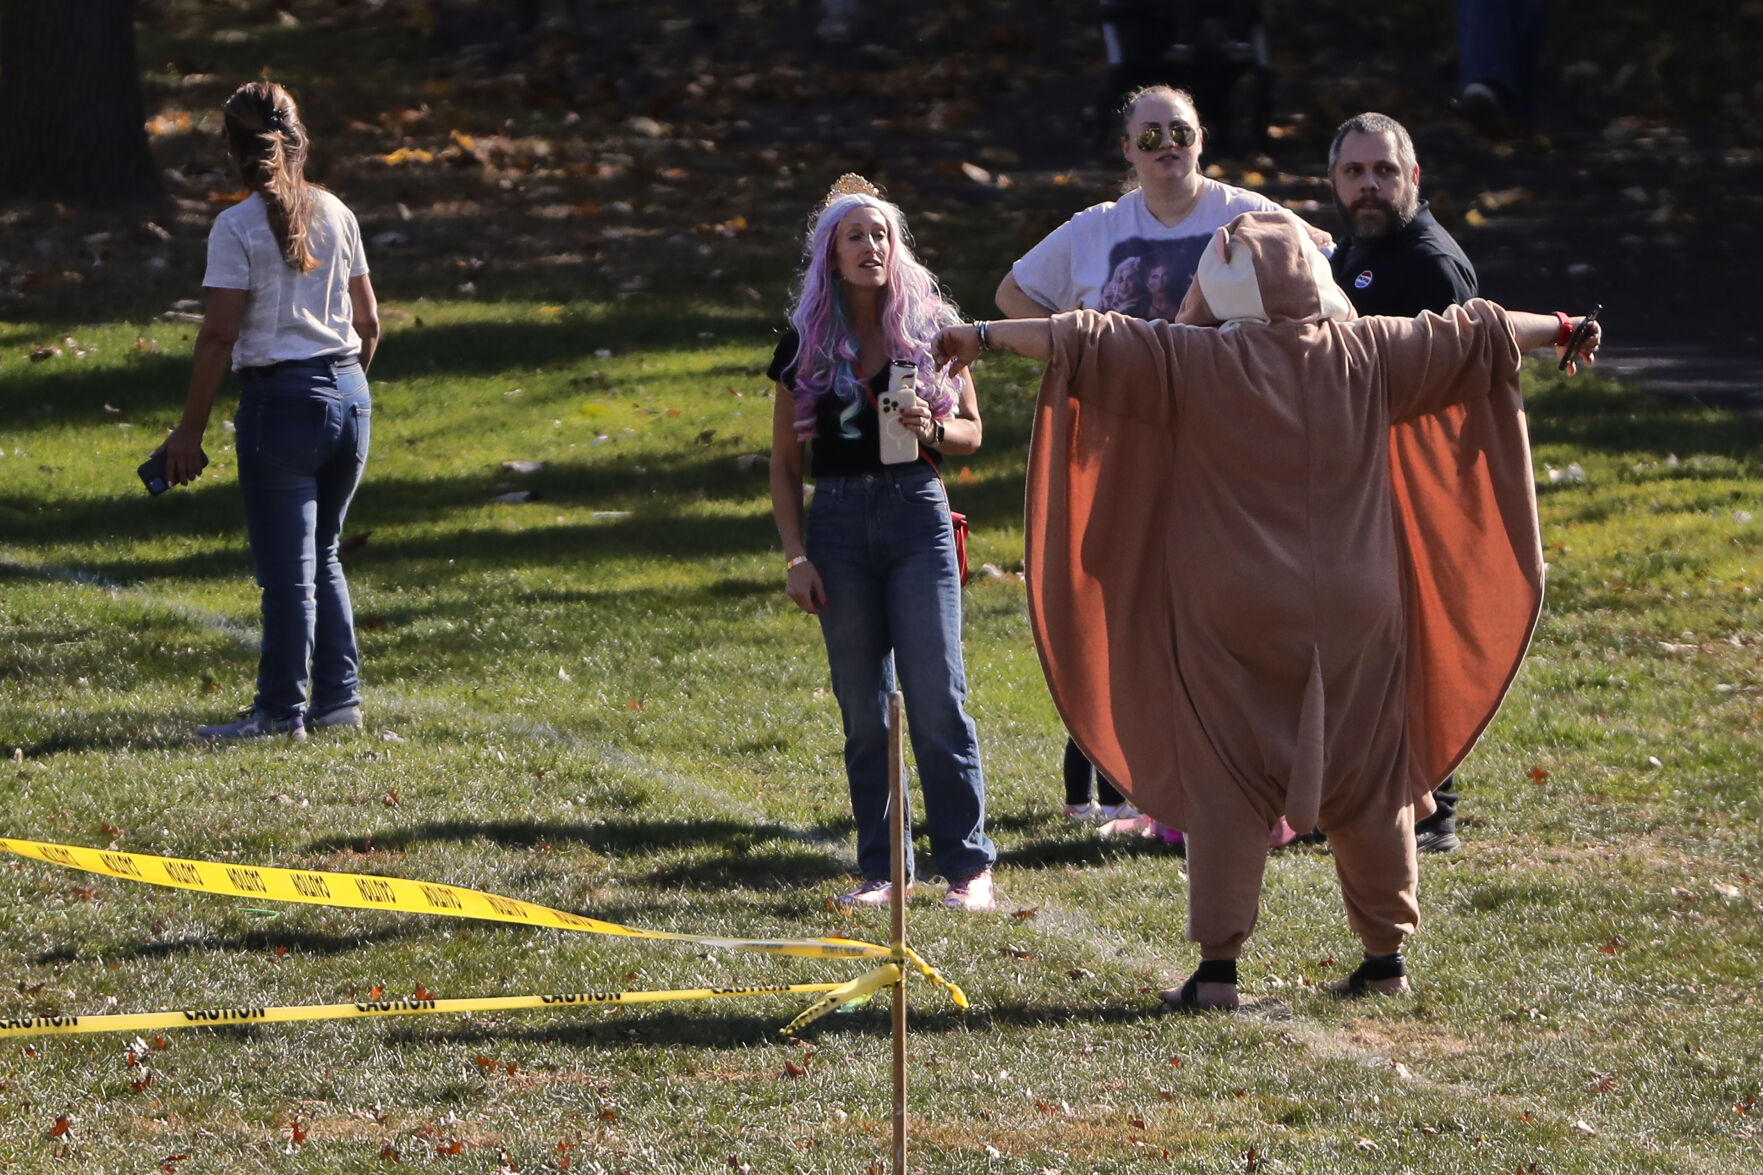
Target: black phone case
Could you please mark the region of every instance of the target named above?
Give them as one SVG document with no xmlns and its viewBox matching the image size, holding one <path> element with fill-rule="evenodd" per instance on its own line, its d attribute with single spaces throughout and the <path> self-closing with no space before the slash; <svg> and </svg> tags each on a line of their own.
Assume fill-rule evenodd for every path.
<svg viewBox="0 0 1763 1175">
<path fill-rule="evenodd" d="M 166 455 L 163 449 L 152 455 L 138 467 L 137 472 L 149 494 L 159 495 L 171 487 L 166 475 Z M 199 450 L 199 469 L 205 468 L 209 462 L 205 451 Z"/>
</svg>

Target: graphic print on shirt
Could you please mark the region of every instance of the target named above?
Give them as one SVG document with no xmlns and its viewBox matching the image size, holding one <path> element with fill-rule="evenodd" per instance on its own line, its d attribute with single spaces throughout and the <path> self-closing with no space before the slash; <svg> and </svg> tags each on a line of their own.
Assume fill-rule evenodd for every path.
<svg viewBox="0 0 1763 1175">
<path fill-rule="evenodd" d="M 1101 292 L 1099 310 L 1118 312 L 1142 319 L 1160 319 L 1172 321 L 1191 283 L 1206 244 L 1212 239 L 1208 234 L 1180 238 L 1153 240 L 1141 237 L 1128 238 L 1115 244 L 1109 254 L 1109 277 Z"/>
</svg>

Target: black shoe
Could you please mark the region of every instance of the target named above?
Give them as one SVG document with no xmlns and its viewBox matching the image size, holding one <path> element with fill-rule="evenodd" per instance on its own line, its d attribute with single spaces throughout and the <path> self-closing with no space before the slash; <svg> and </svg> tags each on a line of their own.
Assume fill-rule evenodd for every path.
<svg viewBox="0 0 1763 1175">
<path fill-rule="evenodd" d="M 1462 843 L 1455 831 L 1445 828 L 1417 829 L 1416 838 L 1416 848 L 1419 853 L 1448 853 L 1457 851 L 1462 847 Z"/>
<path fill-rule="evenodd" d="M 1497 139 L 1506 137 L 1512 131 L 1505 96 L 1498 87 L 1484 82 L 1474 82 L 1464 87 L 1454 104 L 1458 112 L 1467 118 L 1476 132 L 1488 138 Z"/>
</svg>

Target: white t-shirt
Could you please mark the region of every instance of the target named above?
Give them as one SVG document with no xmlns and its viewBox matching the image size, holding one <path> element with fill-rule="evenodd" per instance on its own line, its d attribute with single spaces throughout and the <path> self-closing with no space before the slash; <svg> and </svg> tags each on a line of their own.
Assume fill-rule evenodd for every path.
<svg viewBox="0 0 1763 1175">
<path fill-rule="evenodd" d="M 1098 204 L 1077 213 L 1015 263 L 1012 272 L 1019 287 L 1032 299 L 1059 312 L 1077 309 L 1115 310 L 1144 319 L 1172 319 L 1192 280 L 1200 258 L 1214 231 L 1245 211 L 1279 210 L 1279 205 L 1256 193 L 1202 177 L 1202 193 L 1187 217 L 1173 227 L 1162 224 L 1146 207 L 1142 189 L 1134 189 L 1116 202 Z"/>
<path fill-rule="evenodd" d="M 204 288 L 248 291 L 243 321 L 231 360 L 234 370 L 323 355 L 359 353 L 362 344 L 353 326 L 349 280 L 369 273 L 355 216 L 335 195 L 315 188 L 308 242 L 319 266 L 303 274 L 287 265 L 269 223 L 263 199 L 256 193 L 218 215 L 209 235 Z"/>
</svg>

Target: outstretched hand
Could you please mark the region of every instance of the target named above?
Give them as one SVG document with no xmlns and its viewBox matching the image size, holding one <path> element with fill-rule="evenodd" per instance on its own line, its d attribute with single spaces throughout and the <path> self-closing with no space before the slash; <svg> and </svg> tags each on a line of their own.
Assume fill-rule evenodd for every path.
<svg viewBox="0 0 1763 1175">
<path fill-rule="evenodd" d="M 1580 360 L 1588 364 L 1595 363 L 1595 355 L 1601 344 L 1601 323 L 1593 319 L 1585 336 L 1571 357 L 1567 355 L 1567 348 L 1561 345 L 1556 348 L 1557 360 L 1566 359 L 1565 371 L 1570 376 L 1576 374 Z M 1576 331 L 1585 320 L 1581 317 L 1571 320 Z"/>
<path fill-rule="evenodd" d="M 971 325 L 958 325 L 944 328 L 935 338 L 932 349 L 933 359 L 939 367 L 947 365 L 951 377 L 959 376 L 980 354 L 977 329 Z"/>
</svg>

